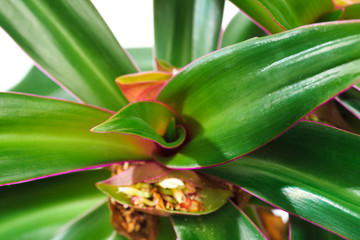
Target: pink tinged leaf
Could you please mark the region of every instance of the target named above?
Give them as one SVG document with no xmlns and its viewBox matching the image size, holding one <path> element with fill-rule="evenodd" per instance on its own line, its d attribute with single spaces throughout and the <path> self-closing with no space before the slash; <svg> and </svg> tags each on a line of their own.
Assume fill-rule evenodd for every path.
<svg viewBox="0 0 360 240">
<path fill-rule="evenodd" d="M 139 73 L 124 75 L 119 77 L 115 80 L 117 84 L 120 88 L 127 99 L 131 102 L 142 100 L 154 100 L 157 93 L 160 89 L 170 78 L 173 74 L 162 72 L 143 72 Z"/>
<path fill-rule="evenodd" d="M 340 8 L 354 4 L 360 3 L 360 0 L 333 0 L 333 2 L 336 7 L 336 8 Z"/>
<path fill-rule="evenodd" d="M 227 202 L 227 200 L 232 194 L 229 190 L 225 189 L 223 184 L 211 178 L 206 177 L 203 175 L 189 170 L 181 171 L 168 169 L 155 162 L 148 162 L 141 165 L 134 165 L 114 176 L 106 180 L 97 183 L 96 186 L 103 192 L 111 198 L 120 203 L 131 206 L 140 211 L 151 214 L 162 216 L 168 216 L 171 214 L 175 214 L 198 215 L 210 213 L 218 209 Z M 200 188 L 198 193 L 201 199 L 204 208 L 199 211 L 172 210 L 164 208 L 153 207 L 149 202 L 150 201 L 157 205 L 155 198 L 152 200 L 148 199 L 143 196 L 131 196 L 117 190 L 120 187 L 130 187 L 138 183 L 144 183 L 149 184 L 158 183 L 169 178 L 175 178 Z M 143 202 L 146 201 L 147 205 L 136 205 L 137 202 Z M 187 198 L 186 201 L 192 201 L 188 204 L 192 205 L 194 201 Z"/>
</svg>

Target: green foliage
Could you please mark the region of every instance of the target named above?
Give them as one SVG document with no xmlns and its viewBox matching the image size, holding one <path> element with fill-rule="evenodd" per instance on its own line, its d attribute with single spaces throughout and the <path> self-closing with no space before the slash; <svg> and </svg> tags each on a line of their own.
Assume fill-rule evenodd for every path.
<svg viewBox="0 0 360 240">
<path fill-rule="evenodd" d="M 159 218 L 159 227 L 157 239 L 272 239 L 274 228 L 268 228 L 275 221 L 264 219 L 258 209 L 280 208 L 290 212 L 290 239 L 338 239 L 330 231 L 344 238 L 357 239 L 360 234 L 359 187 L 360 135 L 320 123 L 302 121 L 306 114 L 327 123 L 332 122 L 310 112 L 336 97 L 341 118 L 353 132 L 359 131 L 360 93 L 357 88 L 351 88 L 360 78 L 360 20 L 340 21 L 359 18 L 359 4 L 339 7 L 329 0 L 283 1 L 256 0 L 232 0 L 245 14 L 238 13 L 220 38 L 224 0 L 154 0 L 155 51 L 149 48 L 123 50 L 89 0 L 0 1 L 0 26 L 38 63 L 20 84 L 9 90 L 17 93 L 0 93 L 0 208 L 0 239 L 127 239 L 115 231 L 110 223 L 114 216 L 107 204 L 107 197 L 95 188 L 95 183 L 110 177 L 109 166 L 120 182 L 155 179 L 165 176 L 146 166 L 153 165 L 179 179 L 191 179 L 199 189 L 205 208 L 193 216 L 189 214 Z M 121 198 L 115 180 L 109 184 L 105 180 L 96 185 L 114 201 L 135 205 L 127 194 L 125 200 Z M 150 161 L 138 172 L 128 171 L 124 176 L 115 171 L 139 161 Z M 237 194 L 234 199 L 228 201 L 229 191 L 208 186 L 214 183 L 222 188 L 228 188 Z M 145 77 L 160 75 L 166 78 L 154 81 Z M 157 62 L 157 72 L 141 74 L 134 73 L 154 70 Z M 250 16 L 262 30 L 245 16 Z M 130 99 L 131 93 L 138 93 L 134 99 Z M 288 233 L 278 230 L 286 239 Z M 311 24 L 334 20 L 338 22 Z M 122 165 L 114 165 L 120 161 L 127 161 Z M 266 36 L 265 32 L 278 34 Z M 167 168 L 179 168 L 175 172 Z M 248 193 L 253 197 L 249 202 Z"/>
</svg>

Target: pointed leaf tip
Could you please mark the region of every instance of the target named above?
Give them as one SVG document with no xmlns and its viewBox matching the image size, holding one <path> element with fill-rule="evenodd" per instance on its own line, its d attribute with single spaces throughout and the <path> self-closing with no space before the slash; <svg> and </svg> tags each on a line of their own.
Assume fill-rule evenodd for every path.
<svg viewBox="0 0 360 240">
<path fill-rule="evenodd" d="M 175 148 L 181 145 L 185 141 L 186 135 L 186 130 L 181 124 L 180 120 L 173 111 L 163 104 L 155 102 L 145 101 L 131 103 L 123 108 L 109 119 L 91 130 L 92 132 L 103 133 L 116 133 L 133 135 L 154 141 L 161 146 L 165 148 Z M 166 137 L 169 127 L 174 127 L 171 123 L 172 119 L 176 119 L 175 129 L 174 129 L 176 138 L 171 141 L 167 141 Z"/>
</svg>

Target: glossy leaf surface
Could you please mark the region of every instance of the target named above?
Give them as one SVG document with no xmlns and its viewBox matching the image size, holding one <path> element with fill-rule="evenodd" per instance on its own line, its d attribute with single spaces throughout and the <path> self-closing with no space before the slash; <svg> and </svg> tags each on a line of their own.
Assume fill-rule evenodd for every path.
<svg viewBox="0 0 360 240">
<path fill-rule="evenodd" d="M 45 96 L 55 97 L 68 100 L 76 101 L 76 99 L 55 83 L 36 67 L 34 65 L 24 78 L 15 86 L 8 91 L 27 93 Z"/>
<path fill-rule="evenodd" d="M 90 133 L 90 129 L 110 117 L 111 113 L 95 108 L 71 102 L 63 101 L 10 93 L 0 93 L 0 169 L 2 169 L 0 176 L 0 183 L 14 182 L 70 170 L 113 161 L 140 159 L 148 159 L 154 146 L 151 142 L 135 137 L 116 134 L 100 134 Z"/>
<path fill-rule="evenodd" d="M 176 67 L 183 67 L 191 61 L 217 49 L 218 39 L 220 29 L 224 4 L 224 0 L 175 0 L 171 1 L 165 0 L 154 0 L 154 13 L 155 35 L 155 40 L 156 58 L 164 60 Z"/>
<path fill-rule="evenodd" d="M 135 102 L 128 105 L 115 114 L 107 120 L 94 128 L 90 131 L 97 133 L 114 133 L 127 134 L 136 136 L 153 141 L 166 148 L 175 148 L 185 141 L 186 133 L 185 129 L 181 125 L 176 126 L 177 138 L 173 141 L 167 141 L 164 137 L 171 119 L 177 117 L 174 112 L 164 105 L 156 102 L 144 101 L 140 102 Z M 179 120 L 176 121 L 180 124 Z"/>
<path fill-rule="evenodd" d="M 355 239 L 360 233 L 360 201 L 359 192 L 360 180 L 358 176 L 360 169 L 360 151 L 358 147 L 360 143 L 360 136 L 318 124 L 306 122 L 300 122 L 279 138 L 245 157 L 221 166 L 200 170 L 236 184 L 249 191 L 256 196 L 287 211 L 300 216 L 306 219 L 349 239 Z"/>
<path fill-rule="evenodd" d="M 255 37 L 259 37 L 264 36 L 267 34 L 262 30 L 242 13 L 238 12 L 234 17 L 229 24 L 225 30 L 222 38 L 222 42 L 221 47 L 229 46 L 230 45 L 241 42 L 248 39 Z"/>
<path fill-rule="evenodd" d="M 114 230 L 110 223 L 110 210 L 107 205 L 108 203 L 105 199 L 104 203 L 92 209 L 83 215 L 76 219 L 75 219 L 67 225 L 60 229 L 53 238 L 53 240 L 75 240 L 79 239 L 96 240 L 107 239 L 113 235 Z"/>
<path fill-rule="evenodd" d="M 266 239 L 260 231 L 242 211 L 238 209 L 232 204 L 228 202 L 227 204 L 217 211 L 211 214 L 200 216 L 171 216 L 179 240 L 185 240 L 189 239 L 196 240 L 206 239 L 210 240 L 229 239 L 247 240 L 250 239 Z"/>
<path fill-rule="evenodd" d="M 317 106 L 324 102 L 360 79 L 360 45 L 359 22 L 350 22 L 334 24 L 322 24 L 305 27 L 279 34 L 251 40 L 225 48 L 196 61 L 172 78 L 163 89 L 157 99 L 169 105 L 182 116 L 189 136 L 189 141 L 176 155 L 169 157 L 158 157 L 160 161 L 172 168 L 190 168 L 213 165 L 233 159 L 252 151 L 261 146 L 286 130 Z"/>
<path fill-rule="evenodd" d="M 306 221 L 303 220 L 297 217 L 290 215 L 289 219 L 290 223 L 290 235 L 289 240 L 306 240 L 310 239 L 323 240 L 339 240 L 343 239 L 334 234 Z"/>
<path fill-rule="evenodd" d="M 8 239 L 25 240 L 29 239 L 48 240 L 62 227 L 74 218 L 82 214 L 106 199 L 103 194 L 95 188 L 94 183 L 108 176 L 110 172 L 102 170 L 94 170 L 85 172 L 69 174 L 11 186 L 5 186 L 0 188 L 1 197 L 0 202 L 1 211 L 0 218 L 0 239 Z"/>
<path fill-rule="evenodd" d="M 45 0 L 37 1 L 0 1 L 0 25 L 23 49 L 31 57 L 48 73 L 82 100 L 87 103 L 107 108 L 115 111 L 128 102 L 114 84 L 114 79 L 121 75 L 137 71 L 104 22 L 89 0 L 69 1 L 64 0 L 52 2 Z"/>
<path fill-rule="evenodd" d="M 304 0 L 300 1 L 296 0 L 284 0 L 280 1 L 266 0 L 230 0 L 232 2 L 248 15 L 271 33 L 277 33 L 285 30 L 289 30 L 307 24 L 313 23 L 322 15 L 334 9 L 333 4 L 331 0 Z"/>
<path fill-rule="evenodd" d="M 154 68 L 154 59 L 152 51 L 154 51 L 150 48 L 128 48 L 130 49 L 126 49 L 130 55 L 134 60 L 141 71 L 152 71 Z"/>
</svg>

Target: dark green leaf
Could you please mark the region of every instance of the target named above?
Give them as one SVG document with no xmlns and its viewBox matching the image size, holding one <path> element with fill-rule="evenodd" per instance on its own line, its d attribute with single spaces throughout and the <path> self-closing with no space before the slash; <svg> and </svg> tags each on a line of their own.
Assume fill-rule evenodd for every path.
<svg viewBox="0 0 360 240">
<path fill-rule="evenodd" d="M 182 67 L 192 61 L 212 51 L 216 50 L 218 42 L 218 38 L 220 30 L 224 4 L 224 0 L 174 0 L 170 1 L 166 0 L 154 0 L 155 35 L 155 46 L 157 58 L 168 62 L 176 67 Z"/>
<path fill-rule="evenodd" d="M 338 10 L 335 10 L 331 12 L 329 12 L 323 15 L 318 19 L 317 20 L 316 22 L 322 22 L 335 21 L 339 19 L 343 14 L 343 11 L 340 9 L 336 9 Z"/>
<path fill-rule="evenodd" d="M 249 40 L 239 44 L 233 45 L 202 58 L 185 68 L 168 82 L 163 89 L 157 99 L 167 104 L 183 117 L 190 141 L 174 156 L 157 158 L 163 163 L 172 168 L 191 168 L 218 164 L 238 157 L 256 149 L 285 131 L 313 109 L 356 82 L 360 77 L 360 22 L 343 22 L 334 24 L 321 24 L 309 26 L 262 38 Z"/>
<path fill-rule="evenodd" d="M 307 240 L 311 239 L 322 240 L 339 240 L 343 239 L 339 237 L 338 236 L 315 225 L 301 219 L 297 217 L 290 215 L 289 222 L 290 220 L 290 235 L 289 240 Z"/>
<path fill-rule="evenodd" d="M 89 0 L 69 1 L 61 0 L 57 1 L 37 0 L 38 1 L 0 1 L 0 25 L 24 50 L 33 59 L 53 77 L 85 102 L 113 110 L 117 110 L 128 102 L 117 87 L 114 81 L 117 76 L 137 71 L 106 25 Z"/>
<path fill-rule="evenodd" d="M 359 90 L 355 88 L 352 88 L 350 89 L 336 97 L 336 100 L 341 104 L 353 114 L 358 118 L 360 119 L 360 92 Z"/>
<path fill-rule="evenodd" d="M 143 102 L 135 102 L 130 104 L 123 108 L 106 121 L 90 130 L 96 133 L 119 133 L 137 136 L 153 141 L 166 148 L 173 148 L 177 147 L 184 142 L 186 135 L 185 129 L 180 125 L 176 126 L 177 134 L 177 138 L 172 141 L 167 141 L 164 137 L 170 122 L 172 118 L 177 118 L 175 114 L 165 105 L 155 102 L 141 101 Z M 180 123 L 179 120 L 176 122 Z"/>
<path fill-rule="evenodd" d="M 110 172 L 102 170 L 94 170 L 85 172 L 69 174 L 17 185 L 0 187 L 0 196 L 1 194 L 0 205 L 1 210 L 0 219 L 0 239 L 29 240 L 27 239 L 45 240 L 49 239 L 62 227 L 68 222 L 106 199 L 103 194 L 95 188 L 94 183 L 108 176 Z"/>
<path fill-rule="evenodd" d="M 171 222 L 169 218 L 167 217 L 160 217 L 159 226 L 159 232 L 157 238 L 157 240 L 176 240 L 177 238 Z"/>
<path fill-rule="evenodd" d="M 266 239 L 260 231 L 242 211 L 238 209 L 232 204 L 228 202 L 227 204 L 217 211 L 211 214 L 200 216 L 171 216 L 179 240 L 200 240 L 204 239 L 211 240 L 234 239 L 238 240 L 261 239 Z"/>
<path fill-rule="evenodd" d="M 90 133 L 90 129 L 110 117 L 111 113 L 100 109 L 71 102 L 57 100 L 10 93 L 0 93 L 0 170 L 0 183 L 13 182 L 55 173 L 98 164 L 123 160 L 142 159 L 148 159 L 155 144 L 137 137 L 118 134 L 100 134 Z"/>
<path fill-rule="evenodd" d="M 315 22 L 319 17 L 328 12 L 333 10 L 334 6 L 331 0 L 284 0 L 280 1 L 266 0 L 231 0 L 232 2 L 248 15 L 271 33 L 277 33 L 286 30 L 292 29 L 297 27 Z"/>
<path fill-rule="evenodd" d="M 75 219 L 63 228 L 59 230 L 53 238 L 53 240 L 76 240 L 81 239 L 92 240 L 105 240 L 112 236 L 114 230 L 110 223 L 110 210 L 105 199 L 105 202 L 76 219 Z"/>
<path fill-rule="evenodd" d="M 360 180 L 359 176 L 360 168 L 360 136 L 318 124 L 306 122 L 300 122 L 279 138 L 245 157 L 221 166 L 206 169 L 202 171 L 236 184 L 249 191 L 254 195 L 289 212 L 304 218 L 349 239 L 356 239 L 360 234 L 360 188 Z"/>
<path fill-rule="evenodd" d="M 9 91 L 26 93 L 39 95 L 43 96 L 47 96 L 60 98 L 68 100 L 76 101 L 76 99 L 55 83 L 37 68 L 38 67 L 33 66 L 21 82 L 11 89 Z"/>
<path fill-rule="evenodd" d="M 130 49 L 126 49 L 134 60 L 141 71 L 150 71 L 154 70 L 154 60 L 152 50 L 153 52 L 152 48 L 128 48 Z"/>
<path fill-rule="evenodd" d="M 267 34 L 262 30 L 242 13 L 240 12 L 236 14 L 227 27 L 224 32 L 222 40 L 222 47 L 228 46 L 233 44 L 238 43 L 251 38 L 264 36 Z"/>
</svg>

